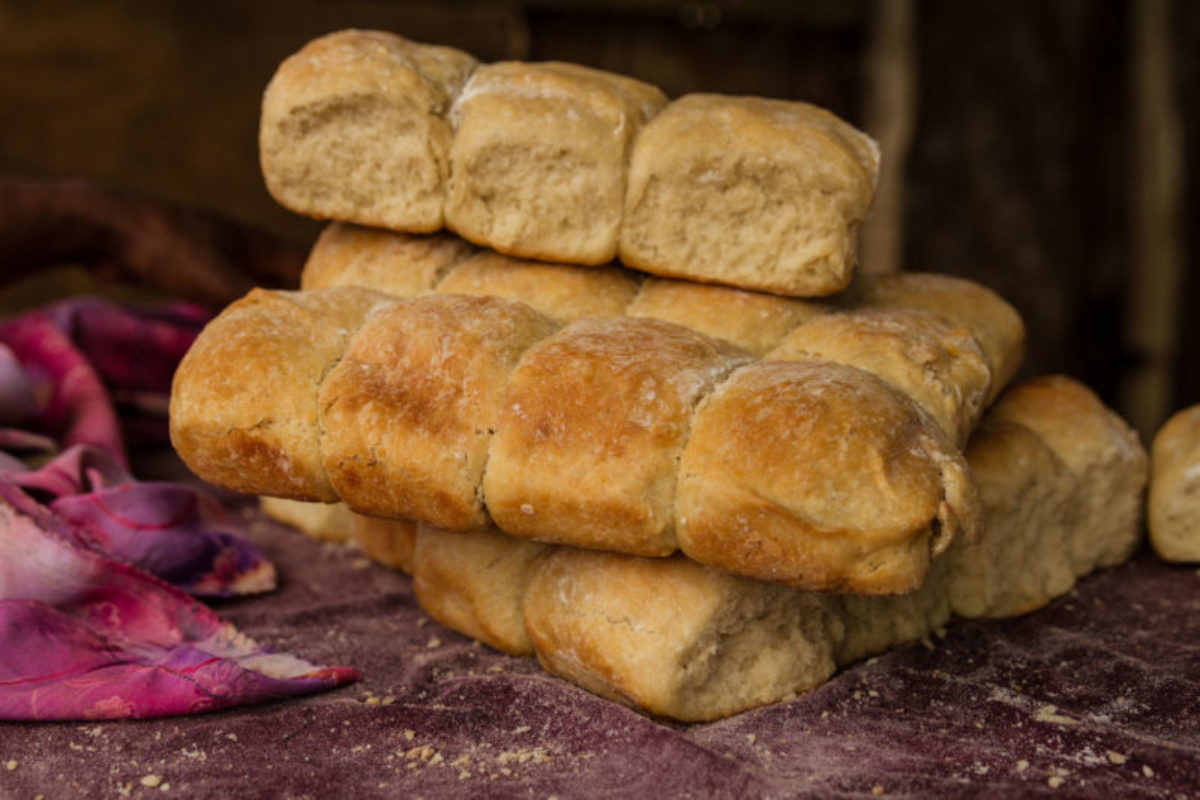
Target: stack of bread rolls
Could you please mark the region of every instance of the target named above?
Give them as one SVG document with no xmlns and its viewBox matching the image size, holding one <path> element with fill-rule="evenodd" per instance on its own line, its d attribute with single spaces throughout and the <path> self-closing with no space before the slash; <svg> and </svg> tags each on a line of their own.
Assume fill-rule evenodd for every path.
<svg viewBox="0 0 1200 800">
<path fill-rule="evenodd" d="M 273 513 L 412 573 L 418 600 L 435 619 L 509 653 L 535 654 L 544 666 L 594 691 L 679 720 L 713 719 L 813 688 L 843 665 L 901 642 L 923 637 L 952 618 L 1022 614 L 1069 590 L 1079 575 L 1126 559 L 1136 545 L 1147 458 L 1135 435 L 1086 388 L 1066 378 L 1047 378 L 1004 391 L 1019 369 L 1024 333 L 1019 314 L 995 292 L 960 278 L 930 274 L 854 275 L 857 227 L 869 205 L 880 155 L 871 140 L 831 114 L 803 103 L 697 94 L 669 102 L 656 87 L 571 64 L 479 64 L 467 54 L 378 32 L 344 31 L 316 40 L 282 63 L 265 94 L 260 138 L 264 175 L 275 198 L 297 212 L 332 220 L 314 245 L 298 292 L 254 290 L 210 322 L 178 369 L 172 396 L 171 429 L 174 446 L 198 475 L 230 489 L 269 496 Z"/>
</svg>

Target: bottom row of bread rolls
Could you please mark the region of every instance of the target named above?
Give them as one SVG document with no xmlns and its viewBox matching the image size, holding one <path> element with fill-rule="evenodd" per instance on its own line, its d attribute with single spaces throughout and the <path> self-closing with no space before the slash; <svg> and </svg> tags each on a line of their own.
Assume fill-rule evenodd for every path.
<svg viewBox="0 0 1200 800">
<path fill-rule="evenodd" d="M 788 698 L 824 683 L 840 667 L 899 644 L 924 638 L 954 618 L 1006 617 L 1029 612 L 1070 590 L 1079 576 L 1126 560 L 1140 542 L 1142 498 L 1148 478 L 1148 459 L 1136 435 L 1087 388 L 1070 378 L 1048 377 L 1026 382 L 1008 391 L 988 412 L 968 444 L 966 455 L 983 503 L 984 523 L 978 541 L 957 540 L 934 563 L 919 590 L 895 597 L 870 597 L 813 592 L 732 575 L 682 557 L 648 558 L 513 539 L 492 528 L 463 534 L 396 520 L 378 520 L 346 512 L 345 507 L 265 501 L 268 513 L 323 536 L 353 540 L 373 559 L 411 572 L 417 601 L 437 621 L 507 653 L 536 656 L 545 668 L 589 690 L 657 715 L 684 721 L 711 720 Z"/>
</svg>

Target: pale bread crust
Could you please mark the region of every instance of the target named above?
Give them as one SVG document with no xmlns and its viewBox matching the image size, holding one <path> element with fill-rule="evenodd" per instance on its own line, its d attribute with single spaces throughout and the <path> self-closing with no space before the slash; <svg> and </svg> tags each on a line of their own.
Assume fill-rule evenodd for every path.
<svg viewBox="0 0 1200 800">
<path fill-rule="evenodd" d="M 379 564 L 411 574 L 414 569 L 414 553 L 417 524 L 408 520 L 378 518 L 350 512 L 349 542 L 355 546 L 369 559 Z"/>
<path fill-rule="evenodd" d="M 824 109 L 791 100 L 692 94 L 669 103 L 659 88 L 626 76 L 565 62 L 479 64 L 469 55 L 453 49 L 419 44 L 385 32 L 344 30 L 314 40 L 281 63 L 265 92 L 260 125 L 260 161 L 269 191 L 282 205 L 304 215 L 425 234 L 446 226 L 472 241 L 514 256 L 588 265 L 606 264 L 618 255 L 629 265 L 664 277 L 680 277 L 796 296 L 825 296 L 846 286 L 857 261 L 857 230 L 873 198 L 879 160 L 878 147 L 868 136 Z"/>
<path fill-rule="evenodd" d="M 1054 375 L 1027 381 L 1010 390 L 997 405 L 994 417 L 1017 421 L 1037 434 L 1057 455 L 1077 479 L 1092 489 L 1077 505 L 1081 529 L 1088 531 L 1087 537 L 1073 542 L 1071 563 L 1077 574 L 1095 565 L 1108 566 L 1125 561 L 1139 544 L 1145 487 L 1148 481 L 1149 459 L 1136 431 L 1106 406 L 1090 388 L 1070 377 Z M 1099 548 L 1098 560 L 1090 551 L 1095 547 Z M 1129 531 L 1140 532 L 1131 537 Z"/>
<path fill-rule="evenodd" d="M 831 363 L 762 361 L 740 369 L 699 405 L 682 457 L 676 511 L 678 541 L 683 552 L 699 562 L 745 575 L 811 589 L 866 594 L 899 594 L 920 586 L 932 558 L 942 552 L 960 531 L 973 538 L 979 527 L 979 503 L 963 456 L 932 419 L 911 400 L 883 380 L 859 369 Z"/>
<path fill-rule="evenodd" d="M 649 319 L 624 317 L 581 320 L 530 349 L 510 379 L 483 485 L 489 511 L 499 527 L 514 536 L 647 555 L 664 556 L 676 550 L 672 510 L 679 454 L 687 439 L 693 408 L 703 395 L 750 356 L 732 346 L 677 325 Z"/>
<path fill-rule="evenodd" d="M 534 563 L 549 546 L 540 543 L 507 537 L 493 528 L 464 532 L 450 532 L 424 525 L 417 527 L 413 556 L 414 592 L 421 607 L 439 623 L 501 651 L 515 655 L 533 655 L 523 620 L 522 596 Z"/>
<path fill-rule="evenodd" d="M 380 31 L 342 30 L 314 39 L 282 62 L 264 92 L 259 133 L 260 163 L 268 190 L 281 205 L 305 215 L 419 233 L 434 232 L 443 226 L 444 187 L 449 176 L 448 153 L 453 130 L 446 116 L 453 101 L 477 63 L 472 56 L 452 48 L 421 44 Z"/>
<path fill-rule="evenodd" d="M 450 269 L 473 256 L 477 249 L 464 240 L 451 234 L 413 235 L 360 226 L 348 223 L 335 222 L 326 226 L 319 235 L 302 270 L 300 288 L 305 290 L 341 286 L 359 286 L 398 296 L 413 296 L 430 292 Z"/>
<path fill-rule="evenodd" d="M 431 295 L 400 300 L 372 315 L 359 330 L 341 360 L 322 384 L 319 401 L 325 433 L 322 454 L 333 488 L 352 509 L 366 515 L 420 520 L 440 527 L 461 530 L 483 526 L 487 522 L 480 485 L 509 375 L 525 349 L 554 332 L 556 324 L 524 304 L 497 298 L 481 298 L 458 295 Z"/>
<path fill-rule="evenodd" d="M 622 316 L 632 300 L 638 294 L 640 282 L 635 274 L 614 266 L 588 267 L 546 263 L 514 258 L 493 252 L 483 252 L 454 267 L 437 285 L 437 292 L 500 297 L 523 302 L 549 317 L 567 323 L 591 317 L 607 317 Z"/>
<path fill-rule="evenodd" d="M 854 308 L 909 308 L 927 311 L 944 317 L 953 323 L 968 328 L 976 339 L 988 360 L 993 376 L 987 403 L 991 403 L 1016 375 L 1022 360 L 1025 344 L 1025 330 L 1023 321 L 1017 310 L 992 290 L 978 283 L 959 277 L 933 273 L 904 272 L 888 274 L 861 275 L 846 301 Z"/>
<path fill-rule="evenodd" d="M 1200 562 L 1200 404 L 1177 411 L 1159 430 L 1152 444 L 1152 473 L 1148 504 L 1149 542 L 1160 557 L 1171 562 Z"/>
<path fill-rule="evenodd" d="M 343 502 L 323 503 L 268 496 L 259 497 L 259 507 L 267 517 L 295 528 L 314 539 L 340 544 L 346 543 L 350 539 L 351 514 Z"/>
<path fill-rule="evenodd" d="M 756 355 L 762 355 L 773 347 L 797 326 L 819 315 L 833 311 L 836 307 L 828 301 L 807 300 L 710 284 L 659 278 L 648 278 L 626 310 L 629 315 L 655 318 L 675 323 L 730 342 Z"/>
<path fill-rule="evenodd" d="M 478 67 L 463 89 L 454 107 L 456 129 L 450 149 L 451 171 L 445 210 L 447 226 L 467 239 L 510 255 L 591 265 L 605 264 L 615 258 L 622 214 L 627 163 L 634 138 L 644 122 L 667 102 L 658 88 L 614 73 L 561 62 L 531 63 L 499 62 Z"/>
<path fill-rule="evenodd" d="M 623 264 L 658 275 L 717 283 L 799 297 L 825 296 L 846 288 L 857 264 L 857 231 L 871 204 L 878 172 L 879 150 L 870 138 L 827 111 L 802 102 L 694 93 L 675 100 L 644 128 L 633 147 L 618 254 Z"/>
<path fill-rule="evenodd" d="M 913 399 L 933 417 L 956 445 L 963 447 L 983 412 L 985 400 L 991 390 L 991 368 L 969 329 L 953 325 L 935 314 L 912 309 L 862 309 L 821 316 L 797 327 L 763 357 L 769 360 L 806 361 L 825 361 L 853 366 L 879 376 Z"/>
<path fill-rule="evenodd" d="M 174 376 L 170 404 L 170 437 L 175 450 L 198 476 L 221 487 L 252 494 L 268 494 L 299 500 L 333 502 L 339 499 L 323 468 L 316 392 L 325 376 L 341 358 L 353 334 L 372 308 L 392 301 L 391 297 L 365 289 L 343 287 L 311 292 L 289 292 L 254 289 L 208 323 L 181 362 Z"/>
<path fill-rule="evenodd" d="M 819 685 L 833 674 L 834 664 L 824 597 L 726 574 L 682 558 L 650 559 L 557 547 L 536 564 L 523 597 L 524 623 L 541 665 L 593 692 L 652 713 L 686 721 L 708 720 L 745 710 Z"/>
</svg>

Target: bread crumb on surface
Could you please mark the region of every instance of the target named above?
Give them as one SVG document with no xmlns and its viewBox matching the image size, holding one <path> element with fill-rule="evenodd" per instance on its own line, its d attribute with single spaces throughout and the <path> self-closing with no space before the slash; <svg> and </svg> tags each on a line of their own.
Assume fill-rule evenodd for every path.
<svg viewBox="0 0 1200 800">
<path fill-rule="evenodd" d="M 10 771 L 16 770 L 19 764 L 18 761 L 10 759 L 4 762 L 4 766 L 5 770 Z"/>
</svg>

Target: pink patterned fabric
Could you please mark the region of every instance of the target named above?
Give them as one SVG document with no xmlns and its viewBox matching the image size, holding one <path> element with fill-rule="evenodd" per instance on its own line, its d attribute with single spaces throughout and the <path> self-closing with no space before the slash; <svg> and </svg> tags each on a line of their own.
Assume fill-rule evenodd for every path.
<svg viewBox="0 0 1200 800">
<path fill-rule="evenodd" d="M 189 714 L 308 693 L 359 679 L 354 669 L 322 667 L 258 646 L 189 595 L 226 596 L 266 591 L 275 587 L 275 568 L 235 529 L 217 500 L 188 485 L 136 481 L 126 468 L 125 445 L 130 434 L 140 443 L 166 443 L 165 411 L 172 372 L 203 323 L 203 314 L 191 306 L 176 306 L 155 312 L 135 312 L 99 300 L 69 302 L 0 324 L 0 719 L 91 719 Z M 60 444 L 66 449 L 38 468 L 30 468 L 23 459 L 53 455 Z"/>
</svg>

